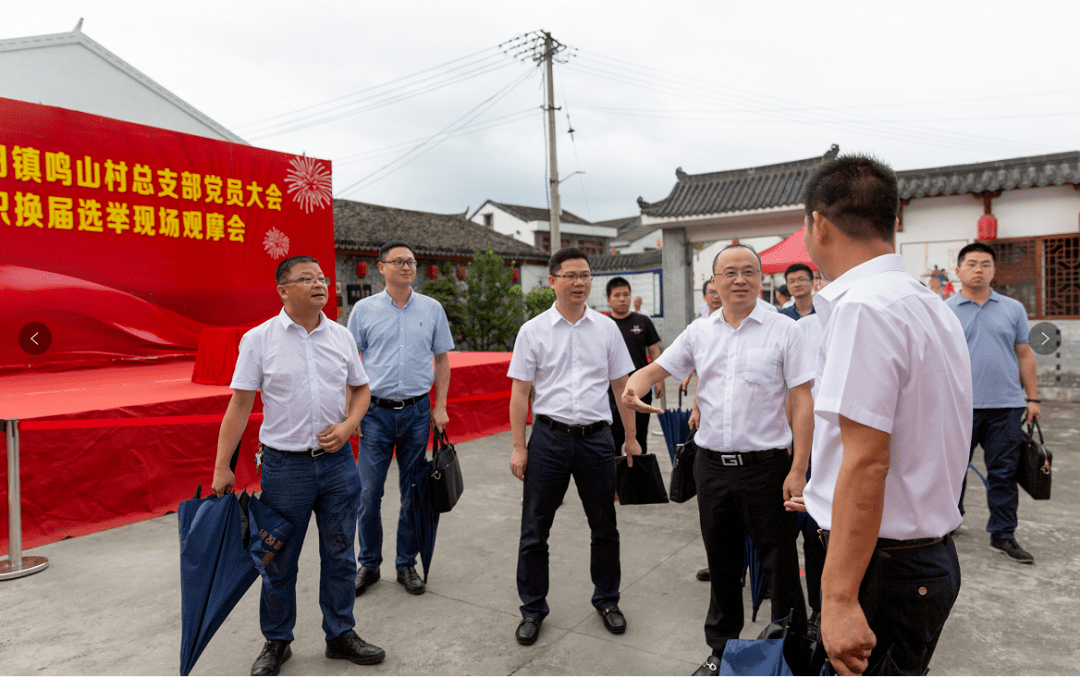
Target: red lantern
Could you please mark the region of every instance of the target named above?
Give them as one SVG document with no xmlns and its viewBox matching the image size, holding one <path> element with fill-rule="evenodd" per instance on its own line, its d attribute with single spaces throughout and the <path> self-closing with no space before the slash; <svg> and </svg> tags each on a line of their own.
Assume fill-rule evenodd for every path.
<svg viewBox="0 0 1080 677">
<path fill-rule="evenodd" d="M 512 280 L 516 282 L 517 281 L 519 281 L 520 277 L 520 269 L 518 268 L 514 268 L 512 272 Z"/>
<path fill-rule="evenodd" d="M 367 272 L 367 266 L 366 262 L 360 262 L 356 263 L 356 275 L 358 278 L 362 278 L 366 276 Z"/>
<path fill-rule="evenodd" d="M 990 214 L 986 214 L 978 220 L 978 240 L 982 241 L 993 240 L 997 239 L 997 218 Z"/>
<path fill-rule="evenodd" d="M 433 264 L 428 267 L 428 274 L 429 278 L 433 279 L 438 276 L 438 265 Z"/>
<path fill-rule="evenodd" d="M 463 280 L 465 276 L 467 271 L 465 266 L 459 266 L 456 271 L 456 276 L 458 280 Z"/>
</svg>

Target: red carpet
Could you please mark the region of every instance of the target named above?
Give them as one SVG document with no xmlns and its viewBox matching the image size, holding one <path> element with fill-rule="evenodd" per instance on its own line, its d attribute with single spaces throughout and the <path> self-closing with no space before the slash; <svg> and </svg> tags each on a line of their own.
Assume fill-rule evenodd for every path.
<svg viewBox="0 0 1080 677">
<path fill-rule="evenodd" d="M 27 372 L 0 376 L 0 419 L 20 419 L 20 445 L 23 548 L 27 549 L 69 537 L 78 536 L 166 514 L 193 495 L 198 484 L 203 482 L 204 496 L 210 489 L 219 423 L 232 393 L 228 387 L 192 384 L 193 359 L 160 364 L 101 368 L 61 372 Z M 510 380 L 506 375 L 510 353 L 451 353 L 451 384 L 448 399 L 448 437 L 455 443 L 507 430 Z M 259 421 L 254 419 L 245 430 L 238 468 L 236 489 L 258 490 L 258 481 L 252 460 L 256 449 Z M 0 555 L 8 553 L 6 460 L 0 467 Z M 257 399 L 254 412 L 261 412 L 261 401 Z"/>
</svg>

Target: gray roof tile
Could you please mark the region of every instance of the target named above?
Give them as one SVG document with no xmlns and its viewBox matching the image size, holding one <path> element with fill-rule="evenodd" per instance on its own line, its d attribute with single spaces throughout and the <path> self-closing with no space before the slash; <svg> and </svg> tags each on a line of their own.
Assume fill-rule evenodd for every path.
<svg viewBox="0 0 1080 677">
<path fill-rule="evenodd" d="M 497 254 L 506 259 L 546 263 L 550 255 L 543 250 L 460 217 L 394 208 L 340 199 L 334 199 L 335 248 L 339 250 L 377 251 L 382 244 L 395 238 L 408 242 L 418 256 L 453 257 L 472 258 L 477 250 L 484 250 L 489 247 Z"/>
<path fill-rule="evenodd" d="M 897 173 L 900 186 L 901 199 L 908 200 L 918 198 L 972 193 L 995 192 L 1005 190 L 1067 185 L 1080 185 L 1080 152 L 1072 151 L 1058 154 L 1014 158 L 983 163 L 901 171 Z"/>
</svg>

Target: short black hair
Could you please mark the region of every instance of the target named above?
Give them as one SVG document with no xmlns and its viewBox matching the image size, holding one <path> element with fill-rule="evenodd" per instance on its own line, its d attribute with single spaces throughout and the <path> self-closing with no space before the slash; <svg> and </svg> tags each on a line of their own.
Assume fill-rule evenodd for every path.
<svg viewBox="0 0 1080 677">
<path fill-rule="evenodd" d="M 394 248 L 403 247 L 408 249 L 415 259 L 415 252 L 409 244 L 402 240 L 392 240 L 385 243 L 380 247 L 379 254 L 379 261 L 384 262 L 386 261 L 386 256 L 390 250 Z"/>
<path fill-rule="evenodd" d="M 632 291 L 630 284 L 625 278 L 617 276 L 609 280 L 606 286 L 606 296 L 610 297 L 614 289 L 622 287 L 626 287 L 628 291 Z"/>
<path fill-rule="evenodd" d="M 957 265 L 960 266 L 966 255 L 973 252 L 980 252 L 989 254 L 996 266 L 996 255 L 993 248 L 981 242 L 976 241 L 967 245 L 960 250 L 958 257 Z"/>
<path fill-rule="evenodd" d="M 737 248 L 743 248 L 748 250 L 755 255 L 759 263 L 759 272 L 761 267 L 761 261 L 760 256 L 752 246 L 740 243 L 731 243 L 720 250 L 714 258 L 712 265 L 712 271 L 715 275 L 715 267 L 719 257 L 721 254 L 730 249 Z"/>
<path fill-rule="evenodd" d="M 302 255 L 299 255 L 287 258 L 280 263 L 277 268 L 275 273 L 276 283 L 280 285 L 287 282 L 292 268 L 296 265 L 309 262 L 318 264 L 318 260 L 310 256 Z"/>
<path fill-rule="evenodd" d="M 784 279 L 786 280 L 788 275 L 794 272 L 804 271 L 808 274 L 812 281 L 814 277 L 813 270 L 807 265 L 803 263 L 794 263 L 786 268 L 784 272 Z"/>
<path fill-rule="evenodd" d="M 576 259 L 582 259 L 589 263 L 588 257 L 584 252 L 579 249 L 571 247 L 567 247 L 559 250 L 552 254 L 549 260 L 549 272 L 552 276 L 560 269 L 562 264 L 566 261 Z"/>
<path fill-rule="evenodd" d="M 812 222 L 814 210 L 819 212 L 848 236 L 862 241 L 876 239 L 893 242 L 900 200 L 897 176 L 891 167 L 870 155 L 862 154 L 850 154 L 827 160 L 812 173 L 805 186 L 802 198 L 807 218 Z"/>
<path fill-rule="evenodd" d="M 703 296 L 707 296 L 708 292 L 708 287 L 711 282 L 711 278 L 706 278 L 703 285 L 702 290 L 702 294 Z"/>
<path fill-rule="evenodd" d="M 785 284 L 776 289 L 776 294 L 782 295 L 790 298 L 792 295 L 787 285 Z"/>
</svg>

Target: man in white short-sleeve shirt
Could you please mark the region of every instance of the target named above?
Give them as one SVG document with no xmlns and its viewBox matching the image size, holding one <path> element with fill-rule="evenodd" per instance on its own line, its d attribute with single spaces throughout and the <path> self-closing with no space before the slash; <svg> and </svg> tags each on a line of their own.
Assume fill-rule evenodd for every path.
<svg viewBox="0 0 1080 677">
<path fill-rule="evenodd" d="M 296 527 L 284 548 L 265 567 L 275 593 L 268 595 L 264 587 L 260 604 L 260 624 L 266 642 L 252 669 L 252 675 L 276 675 L 290 655 L 296 616 L 296 581 L 298 561 L 312 512 L 317 516 L 321 560 L 320 595 L 327 657 L 365 664 L 382 662 L 385 651 L 363 641 L 354 631 L 354 557 L 355 516 L 360 496 L 360 480 L 348 440 L 368 409 L 370 398 L 368 379 L 348 330 L 326 317 L 322 311 L 328 299 L 328 283 L 316 259 L 304 255 L 285 259 L 276 270 L 277 291 L 284 305 L 281 313 L 244 334 L 231 386 L 234 392 L 221 425 L 212 488 L 217 497 L 232 491 L 235 479 L 229 463 L 246 426 L 258 389 L 262 394 L 264 420 L 259 435 L 261 454 L 261 501 Z"/>
<path fill-rule="evenodd" d="M 698 448 L 694 469 L 701 528 L 709 565 L 711 600 L 704 631 L 711 654 L 696 674 L 715 674 L 728 640 L 738 638 L 744 622 L 742 584 L 744 541 L 749 533 L 771 588 L 772 621 L 791 615 L 789 626 L 794 633 L 805 633 L 807 618 L 797 559 L 794 515 L 784 510 L 784 499 L 802 496 L 812 435 L 811 362 L 803 334 L 791 318 L 764 309 L 756 304 L 762 280 L 760 258 L 746 245 L 734 244 L 722 250 L 715 259 L 713 281 L 721 297 L 722 307 L 707 318 L 691 323 L 656 362 L 632 375 L 623 396 L 627 404 L 640 411 L 660 411 L 644 404 L 636 395 L 668 375 L 680 379 L 696 368 L 698 375 L 696 406 L 700 411 L 700 426 L 693 439 Z M 791 398 L 793 429 L 788 425 L 784 399 Z M 793 443 L 794 459 L 786 452 Z"/>
<path fill-rule="evenodd" d="M 507 376 L 513 379 L 509 411 L 513 440 L 510 470 L 524 485 L 517 579 L 522 615 L 515 638 L 522 645 L 534 644 L 549 610 L 546 599 L 549 588 L 547 538 L 557 510 L 573 477 L 591 529 L 590 569 L 594 590 L 591 602 L 612 634 L 625 633 L 626 621 L 618 606 L 620 595 L 620 550 L 615 507 L 615 448 L 610 428 L 612 413 L 607 394 L 609 385 L 616 394 L 618 410 L 626 433 L 625 451 L 629 465 L 642 450 L 636 439 L 635 413 L 618 402 L 628 375 L 635 367 L 616 323 L 585 305 L 591 288 L 591 270 L 586 254 L 575 248 L 563 248 L 550 257 L 548 283 L 555 292 L 556 302 L 550 309 L 523 324 L 518 334 Z M 530 387 L 535 387 L 534 426 L 527 446 L 525 434 Z"/>
<path fill-rule="evenodd" d="M 961 523 L 957 503 L 968 454 L 972 416 L 972 393 L 970 363 L 962 326 L 943 301 L 907 273 L 902 258 L 893 251 L 899 199 L 896 175 L 889 167 L 870 157 L 854 155 L 824 162 L 805 186 L 806 248 L 821 273 L 834 281 L 814 298 L 815 309 L 824 329 L 818 356 L 812 477 L 805 490 L 805 506 L 823 530 L 827 553 L 822 579 L 822 640 L 834 668 L 843 674 L 888 670 L 904 674 L 924 674 L 960 586 L 959 564 L 949 532 Z M 792 500 L 788 507 L 799 510 L 800 501 Z"/>
</svg>

